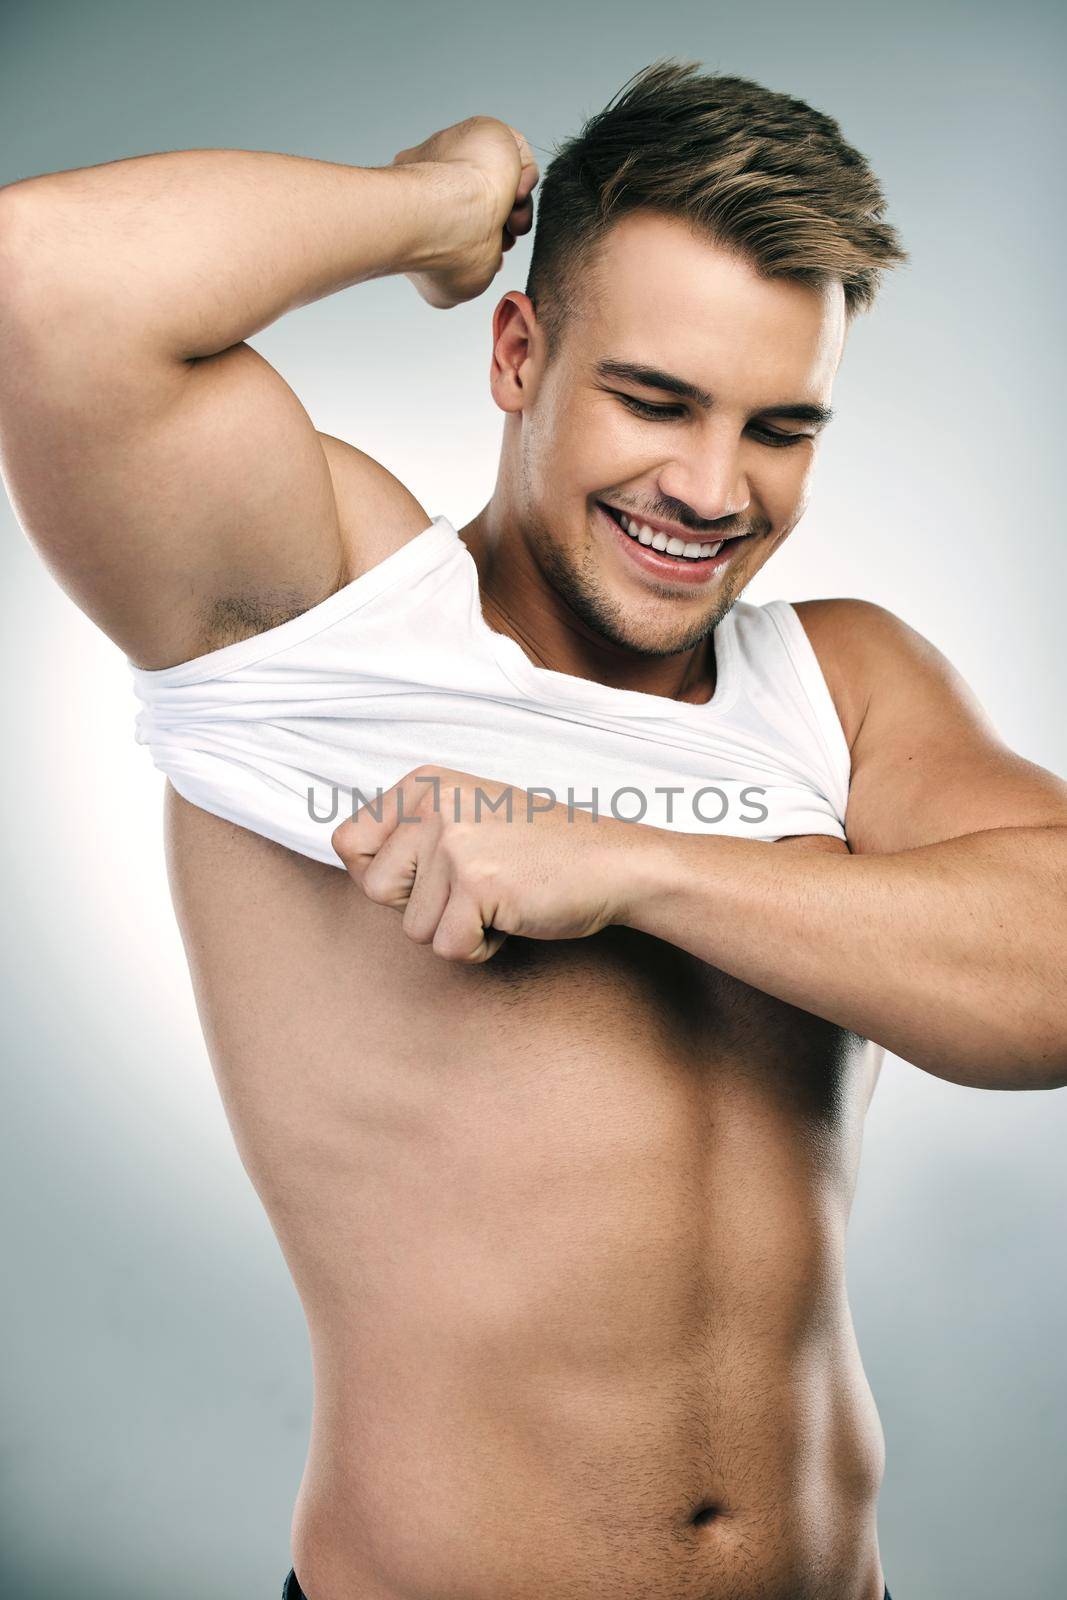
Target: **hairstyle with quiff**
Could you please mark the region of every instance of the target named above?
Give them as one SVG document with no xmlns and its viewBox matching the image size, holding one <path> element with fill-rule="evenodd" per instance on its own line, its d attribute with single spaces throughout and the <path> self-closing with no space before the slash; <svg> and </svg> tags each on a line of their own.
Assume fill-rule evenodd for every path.
<svg viewBox="0 0 1067 1600">
<path fill-rule="evenodd" d="M 883 271 L 909 259 L 894 228 L 882 220 L 887 201 L 865 157 L 844 140 L 837 121 L 798 99 L 736 76 L 699 72 L 699 64 L 667 58 L 640 70 L 576 135 L 558 145 L 539 186 L 536 227 L 526 289 L 546 338 L 548 363 L 557 356 L 566 322 L 580 310 L 600 245 L 613 225 L 629 213 L 647 209 L 684 220 L 698 235 L 741 256 L 766 278 L 783 277 L 821 287 L 834 278 L 842 283 L 847 320 L 873 305 Z"/>
</svg>

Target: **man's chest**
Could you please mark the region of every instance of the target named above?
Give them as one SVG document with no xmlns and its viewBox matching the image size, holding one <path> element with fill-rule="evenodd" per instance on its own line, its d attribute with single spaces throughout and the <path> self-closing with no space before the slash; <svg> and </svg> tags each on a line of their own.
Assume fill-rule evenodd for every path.
<svg viewBox="0 0 1067 1600">
<path fill-rule="evenodd" d="M 261 1098 L 302 1118 L 324 1103 L 359 1117 L 360 1097 L 395 1110 L 435 1104 L 444 1084 L 451 1112 L 465 1101 L 506 1116 L 509 1085 L 540 1083 L 529 1112 L 549 1115 L 574 1092 L 588 1105 L 669 1083 L 704 1107 L 729 1094 L 762 1098 L 776 1116 L 828 1124 L 853 1120 L 856 1098 L 870 1098 L 870 1056 L 856 1036 L 758 991 L 683 951 L 628 927 L 612 926 L 589 938 L 557 942 L 511 938 L 487 962 L 474 966 L 448 961 L 406 938 L 397 911 L 368 901 L 347 874 L 309 860 L 172 797 L 168 799 L 168 859 L 173 893 L 205 1032 L 220 1081 L 245 1103 Z M 841 840 L 783 840 L 766 848 L 842 850 Z"/>
</svg>

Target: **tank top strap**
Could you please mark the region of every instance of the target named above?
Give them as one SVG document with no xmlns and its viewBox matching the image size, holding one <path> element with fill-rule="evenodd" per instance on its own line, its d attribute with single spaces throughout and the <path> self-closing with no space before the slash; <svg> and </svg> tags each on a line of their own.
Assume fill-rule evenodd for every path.
<svg viewBox="0 0 1067 1600">
<path fill-rule="evenodd" d="M 784 599 L 775 599 L 758 608 L 773 628 L 803 695 L 808 710 L 811 733 L 818 742 L 820 756 L 830 785 L 826 795 L 843 821 L 847 805 L 851 776 L 851 754 L 837 710 L 817 656 L 793 605 Z"/>
</svg>

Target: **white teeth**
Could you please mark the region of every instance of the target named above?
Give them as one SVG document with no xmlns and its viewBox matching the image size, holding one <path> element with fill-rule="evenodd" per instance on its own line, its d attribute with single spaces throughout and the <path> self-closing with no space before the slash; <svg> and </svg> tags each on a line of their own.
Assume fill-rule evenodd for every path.
<svg viewBox="0 0 1067 1600">
<path fill-rule="evenodd" d="M 625 531 L 644 545 L 651 545 L 654 536 L 651 529 L 620 512 L 620 521 Z"/>
<path fill-rule="evenodd" d="M 710 542 L 686 542 L 675 536 L 668 536 L 661 532 L 654 533 L 648 526 L 620 512 L 619 516 L 620 524 L 629 535 L 644 546 L 653 548 L 658 551 L 693 560 L 713 557 L 718 553 L 724 541 Z"/>
</svg>

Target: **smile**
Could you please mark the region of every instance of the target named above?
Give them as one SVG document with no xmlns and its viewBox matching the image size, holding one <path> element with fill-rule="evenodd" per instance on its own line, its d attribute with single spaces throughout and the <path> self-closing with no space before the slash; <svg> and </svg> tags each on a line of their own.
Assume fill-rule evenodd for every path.
<svg viewBox="0 0 1067 1600">
<path fill-rule="evenodd" d="M 631 560 L 649 575 L 667 578 L 687 586 L 708 581 L 728 564 L 734 552 L 743 543 L 743 536 L 717 541 L 684 541 L 678 537 L 655 532 L 643 523 L 601 502 L 595 502 L 602 521 L 611 529 L 614 540 Z"/>
<path fill-rule="evenodd" d="M 682 557 L 688 560 L 709 558 L 715 556 L 725 541 L 721 540 L 715 542 L 683 541 L 679 536 L 669 536 L 661 531 L 654 531 L 648 526 L 613 507 L 603 507 L 631 538 L 637 539 L 642 545 L 675 557 Z"/>
</svg>

